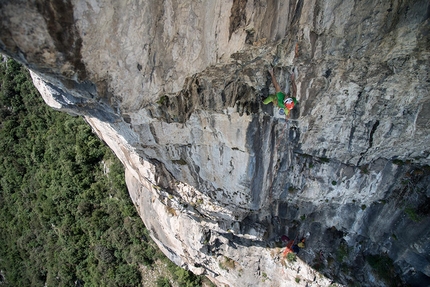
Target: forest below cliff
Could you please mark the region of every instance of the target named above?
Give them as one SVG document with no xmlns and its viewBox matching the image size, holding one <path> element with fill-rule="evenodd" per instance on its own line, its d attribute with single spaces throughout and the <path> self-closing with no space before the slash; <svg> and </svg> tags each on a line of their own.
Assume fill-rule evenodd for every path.
<svg viewBox="0 0 430 287">
<path fill-rule="evenodd" d="M 168 277 L 157 277 L 156 286 L 199 286 L 201 278 L 171 263 L 157 248 L 150 238 L 129 197 L 125 183 L 123 167 L 112 151 L 93 134 L 89 125 L 80 117 L 75 117 L 53 110 L 46 105 L 34 87 L 27 70 L 12 59 L 0 63 L 0 230 L 0 285 L 9 286 L 141 286 L 143 268 L 157 268 L 154 262 L 160 259 L 171 273 Z"/>
</svg>

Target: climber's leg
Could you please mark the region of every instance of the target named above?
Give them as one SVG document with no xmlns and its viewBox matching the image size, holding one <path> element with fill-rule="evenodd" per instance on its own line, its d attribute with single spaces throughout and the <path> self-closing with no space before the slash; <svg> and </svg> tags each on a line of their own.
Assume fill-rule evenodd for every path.
<svg viewBox="0 0 430 287">
<path fill-rule="evenodd" d="M 267 105 L 268 104 L 272 102 L 275 104 L 275 103 L 277 100 L 277 99 L 276 95 L 272 94 L 273 95 L 269 95 L 266 99 L 263 100 L 263 104 Z"/>
</svg>

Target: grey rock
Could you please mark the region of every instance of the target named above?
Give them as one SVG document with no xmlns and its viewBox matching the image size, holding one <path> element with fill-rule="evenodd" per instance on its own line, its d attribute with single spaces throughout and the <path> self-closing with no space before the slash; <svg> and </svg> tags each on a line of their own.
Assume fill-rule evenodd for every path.
<svg viewBox="0 0 430 287">
<path fill-rule="evenodd" d="M 428 1 L 262 1 L 255 0 L 213 1 L 125 1 L 69 0 L 65 1 L 1 1 L 0 51 L 27 65 L 39 90 L 47 103 L 55 108 L 84 116 L 94 130 L 114 151 L 124 164 L 130 195 L 153 238 L 172 261 L 199 274 L 206 274 L 219 285 L 244 286 L 327 286 L 334 282 L 345 285 L 386 286 L 399 283 L 414 286 L 430 285 L 430 188 L 430 155 L 429 6 Z M 277 78 L 284 91 L 291 91 L 290 74 L 295 73 L 299 101 L 288 122 L 270 105 L 262 105 L 261 99 L 274 92 L 266 70 L 274 64 Z M 294 239 L 306 238 L 306 247 L 300 251 L 296 263 L 283 258 L 284 247 L 279 238 L 284 234 Z"/>
</svg>

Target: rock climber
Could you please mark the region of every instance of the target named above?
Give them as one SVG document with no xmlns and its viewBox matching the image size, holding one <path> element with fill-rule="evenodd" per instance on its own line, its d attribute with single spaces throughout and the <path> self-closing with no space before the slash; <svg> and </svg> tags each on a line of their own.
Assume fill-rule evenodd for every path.
<svg viewBox="0 0 430 287">
<path fill-rule="evenodd" d="M 296 244 L 299 246 L 297 247 L 304 248 L 305 248 L 305 238 L 302 238 L 300 242 L 301 243 Z"/>
<path fill-rule="evenodd" d="M 270 94 L 267 98 L 263 100 L 263 104 L 269 104 L 271 101 L 276 106 L 280 108 L 280 114 L 285 113 L 286 120 L 288 120 L 290 116 L 290 112 L 294 107 L 297 103 L 296 95 L 297 93 L 297 88 L 295 82 L 295 77 L 293 72 L 291 76 L 292 95 L 291 97 L 282 92 L 280 86 L 277 81 L 272 67 L 272 69 L 267 70 L 271 76 L 272 82 L 275 88 L 275 94 Z"/>
<path fill-rule="evenodd" d="M 292 248 L 294 244 L 294 240 L 289 240 L 283 253 L 283 257 L 285 258 L 286 257 L 288 253 L 290 253 L 294 252 Z"/>
<path fill-rule="evenodd" d="M 300 251 L 300 249 L 298 245 L 296 244 L 295 243 L 292 247 L 292 251 L 296 254 L 298 254 Z"/>
<path fill-rule="evenodd" d="M 288 253 L 292 253 L 298 254 L 300 251 L 300 249 L 305 248 L 305 237 L 302 238 L 298 244 L 294 244 L 295 240 L 290 240 L 288 236 L 284 235 L 281 238 L 281 239 L 283 243 L 286 243 L 286 247 L 283 253 L 283 257 L 287 256 Z"/>
</svg>

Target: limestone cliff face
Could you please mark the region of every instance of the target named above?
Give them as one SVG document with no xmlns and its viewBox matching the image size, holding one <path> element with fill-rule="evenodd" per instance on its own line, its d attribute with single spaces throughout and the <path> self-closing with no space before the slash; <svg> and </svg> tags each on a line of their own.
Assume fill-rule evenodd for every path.
<svg viewBox="0 0 430 287">
<path fill-rule="evenodd" d="M 84 116 L 97 134 L 112 148 L 125 165 L 129 192 L 145 224 L 160 247 L 175 263 L 211 277 L 220 284 L 235 286 L 327 286 L 333 281 L 344 285 L 383 286 L 400 282 L 413 286 L 430 285 L 430 79 L 429 1 L 380 1 L 324 0 L 294 1 L 224 0 L 204 1 L 137 1 L 64 0 L 60 1 L 1 1 L 0 50 L 30 67 L 36 85 L 47 103 L 55 108 Z M 291 74 L 295 74 L 299 101 L 288 123 L 271 105 L 263 106 L 261 100 L 274 90 L 266 69 L 272 65 L 283 89 L 289 91 Z M 306 237 L 306 247 L 300 251 L 297 263 L 283 259 L 284 244 L 279 239 L 284 234 L 296 238 Z"/>
</svg>

